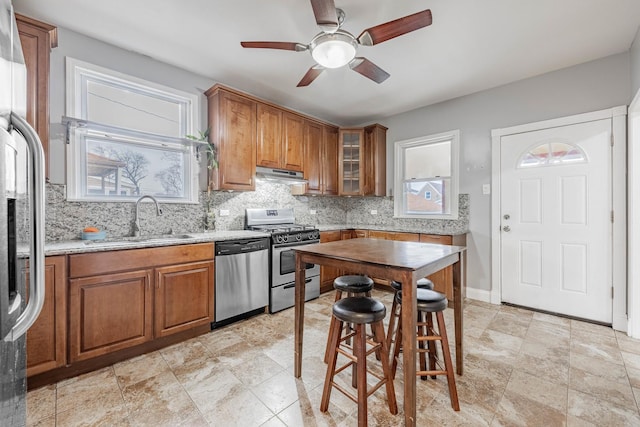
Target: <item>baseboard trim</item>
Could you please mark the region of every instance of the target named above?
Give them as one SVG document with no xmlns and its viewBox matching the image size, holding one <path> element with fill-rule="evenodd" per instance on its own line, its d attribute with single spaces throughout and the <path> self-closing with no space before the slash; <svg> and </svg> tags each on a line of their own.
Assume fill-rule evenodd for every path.
<svg viewBox="0 0 640 427">
<path fill-rule="evenodd" d="M 466 298 L 472 299 L 488 303 L 491 303 L 491 290 L 485 290 L 468 287 L 466 289 Z"/>
</svg>

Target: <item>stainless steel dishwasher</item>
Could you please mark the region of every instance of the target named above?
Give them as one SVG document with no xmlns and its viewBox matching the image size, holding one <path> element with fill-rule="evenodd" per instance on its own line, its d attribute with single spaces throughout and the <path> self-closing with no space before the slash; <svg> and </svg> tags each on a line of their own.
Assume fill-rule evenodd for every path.
<svg viewBox="0 0 640 427">
<path fill-rule="evenodd" d="M 266 307 L 269 303 L 269 237 L 215 242 L 215 310 L 213 327 L 232 322 L 235 318 Z"/>
</svg>

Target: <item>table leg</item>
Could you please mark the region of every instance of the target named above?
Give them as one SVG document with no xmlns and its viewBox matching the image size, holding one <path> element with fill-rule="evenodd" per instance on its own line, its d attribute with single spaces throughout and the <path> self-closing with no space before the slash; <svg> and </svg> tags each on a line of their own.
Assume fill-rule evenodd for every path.
<svg viewBox="0 0 640 427">
<path fill-rule="evenodd" d="M 463 252 L 457 262 L 453 264 L 453 283 L 454 305 L 455 342 L 456 370 L 458 375 L 463 375 L 463 300 L 464 296 L 463 291 L 462 268 L 463 260 Z"/>
<path fill-rule="evenodd" d="M 417 327 L 416 322 L 417 314 L 416 291 L 417 287 L 416 280 L 411 273 L 403 273 L 401 280 L 402 286 L 402 314 L 401 318 L 403 334 L 402 335 L 403 368 L 404 380 L 404 402 L 405 426 L 410 427 L 416 426 L 416 339 Z"/>
<path fill-rule="evenodd" d="M 304 326 L 304 310 L 305 284 L 305 265 L 300 254 L 296 252 L 295 283 L 294 311 L 295 319 L 295 327 L 294 350 L 295 357 L 294 362 L 294 376 L 297 378 L 301 378 L 302 362 L 303 336 Z"/>
</svg>

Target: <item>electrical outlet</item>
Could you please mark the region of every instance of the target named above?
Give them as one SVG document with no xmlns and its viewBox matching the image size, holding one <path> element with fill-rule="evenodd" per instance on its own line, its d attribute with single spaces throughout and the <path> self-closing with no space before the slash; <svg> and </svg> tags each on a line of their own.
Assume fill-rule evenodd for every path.
<svg viewBox="0 0 640 427">
<path fill-rule="evenodd" d="M 221 209 L 220 211 L 220 215 L 221 217 L 225 216 L 229 216 L 230 215 L 230 211 L 225 209 Z"/>
<path fill-rule="evenodd" d="M 372 210 L 370 211 L 371 215 L 376 215 L 378 214 L 377 210 L 373 209 L 375 210 Z"/>
<path fill-rule="evenodd" d="M 489 184 L 483 184 L 482 187 L 482 193 L 485 195 L 489 195 L 491 192 L 491 185 Z"/>
<path fill-rule="evenodd" d="M 316 210 L 312 209 L 310 209 L 309 212 L 310 215 L 316 215 Z"/>
</svg>

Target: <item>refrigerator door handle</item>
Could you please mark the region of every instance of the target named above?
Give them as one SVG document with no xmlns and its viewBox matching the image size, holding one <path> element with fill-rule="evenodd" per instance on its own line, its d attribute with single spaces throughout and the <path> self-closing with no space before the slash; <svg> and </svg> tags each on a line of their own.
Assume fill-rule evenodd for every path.
<svg viewBox="0 0 640 427">
<path fill-rule="evenodd" d="M 43 306 L 45 289 L 44 272 L 44 211 L 45 207 L 44 198 L 45 194 L 44 181 L 44 152 L 38 136 L 34 129 L 20 116 L 11 112 L 11 124 L 24 138 L 29 148 L 31 168 L 31 175 L 29 180 L 31 184 L 30 199 L 31 212 L 30 235 L 29 278 L 29 296 L 27 305 L 24 311 L 18 318 L 10 333 L 5 337 L 5 341 L 14 341 L 21 337 L 37 319 Z"/>
</svg>

